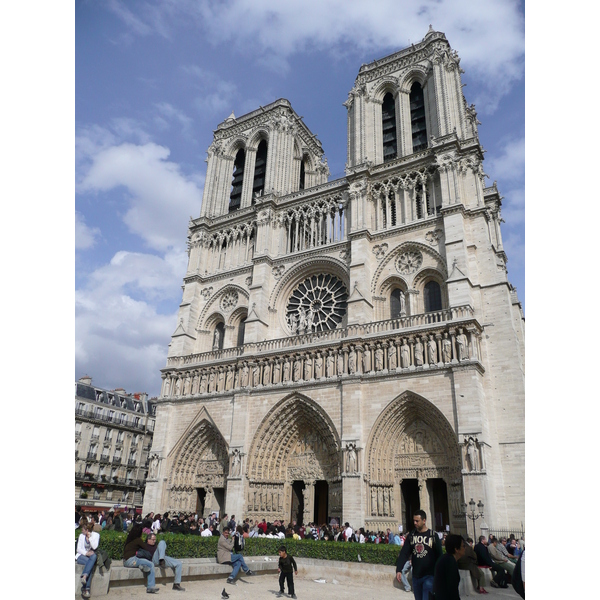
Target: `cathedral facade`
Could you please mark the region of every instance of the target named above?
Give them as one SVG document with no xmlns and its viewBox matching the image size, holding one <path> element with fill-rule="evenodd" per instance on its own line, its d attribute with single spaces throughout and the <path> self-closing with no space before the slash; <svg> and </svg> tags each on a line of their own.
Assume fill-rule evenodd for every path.
<svg viewBox="0 0 600 600">
<path fill-rule="evenodd" d="M 346 177 L 331 181 L 321 144 L 284 98 L 237 118 L 233 114 L 218 126 L 208 153 L 208 165 L 200 218 L 190 220 L 188 234 L 189 260 L 177 327 L 171 341 L 156 410 L 156 423 L 143 511 L 220 511 L 242 517 L 323 522 L 333 519 L 376 530 L 411 524 L 413 511 L 424 509 L 433 528 L 466 532 L 465 502 L 482 500 L 489 527 L 512 527 L 524 522 L 524 319 L 516 291 L 508 281 L 500 228 L 501 197 L 495 184 L 486 187 L 474 105 L 468 106 L 462 92 L 460 59 L 443 35 L 431 29 L 420 43 L 361 67 L 345 105 L 348 117 Z"/>
</svg>

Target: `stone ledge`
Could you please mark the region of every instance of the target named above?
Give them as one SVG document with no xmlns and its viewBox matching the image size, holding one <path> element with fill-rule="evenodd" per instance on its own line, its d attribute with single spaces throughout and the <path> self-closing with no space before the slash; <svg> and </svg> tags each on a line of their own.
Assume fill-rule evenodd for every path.
<svg viewBox="0 0 600 600">
<path fill-rule="evenodd" d="M 145 576 L 139 568 L 124 567 L 121 561 L 113 561 L 109 572 L 101 576 L 97 568 L 92 578 L 91 591 L 92 596 L 106 595 L 109 591 L 109 582 L 111 587 L 123 587 L 133 585 L 145 584 Z M 213 578 L 218 578 L 229 575 L 232 569 L 230 565 L 217 563 L 216 558 L 189 558 L 181 560 L 183 564 L 182 573 L 182 581 Z M 244 558 L 250 569 L 258 574 L 270 574 L 277 573 L 278 557 L 268 557 L 253 556 Z M 157 583 L 171 583 L 175 574 L 171 568 L 155 567 L 155 578 Z M 75 582 L 77 595 L 81 587 L 80 578 L 84 566 L 76 564 Z"/>
</svg>

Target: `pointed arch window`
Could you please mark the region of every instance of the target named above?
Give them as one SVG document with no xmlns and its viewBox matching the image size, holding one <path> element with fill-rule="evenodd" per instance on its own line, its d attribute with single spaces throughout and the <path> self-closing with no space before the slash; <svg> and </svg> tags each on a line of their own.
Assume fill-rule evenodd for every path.
<svg viewBox="0 0 600 600">
<path fill-rule="evenodd" d="M 300 164 L 300 175 L 299 190 L 304 190 L 305 188 L 305 164 L 306 158 L 305 160 L 304 156 Z"/>
<path fill-rule="evenodd" d="M 256 154 L 256 158 L 253 181 L 252 200 L 252 204 L 254 204 L 254 200 L 256 196 L 260 196 L 264 193 L 266 171 L 267 153 L 267 144 L 266 140 L 262 140 L 259 145 Z"/>
<path fill-rule="evenodd" d="M 391 293 L 390 302 L 390 318 L 395 319 L 406 316 L 405 300 L 405 296 L 403 291 L 399 288 L 395 288 Z"/>
<path fill-rule="evenodd" d="M 410 98 L 411 123 L 413 151 L 414 152 L 427 148 L 427 137 L 425 113 L 425 106 L 423 90 L 419 82 L 415 82 L 411 87 Z"/>
<path fill-rule="evenodd" d="M 243 317 L 240 322 L 239 325 L 238 331 L 237 346 L 241 346 L 244 344 L 245 326 L 246 321 L 247 317 Z"/>
<path fill-rule="evenodd" d="M 225 327 L 223 322 L 219 322 L 216 326 L 213 338 L 213 351 L 218 350 L 222 350 L 224 341 Z"/>
<path fill-rule="evenodd" d="M 435 281 L 429 281 L 424 288 L 424 300 L 425 312 L 430 312 L 442 310 L 442 304 L 441 289 L 439 284 Z"/>
<path fill-rule="evenodd" d="M 391 93 L 387 93 L 384 97 L 382 107 L 382 119 L 383 141 L 383 154 L 384 162 L 391 160 L 397 157 L 397 139 L 396 126 L 395 103 L 394 97 Z"/>
<path fill-rule="evenodd" d="M 237 153 L 234 163 L 234 167 L 229 207 L 229 212 L 232 212 L 240 208 L 244 173 L 245 159 L 245 153 L 243 149 L 240 149 Z"/>
</svg>

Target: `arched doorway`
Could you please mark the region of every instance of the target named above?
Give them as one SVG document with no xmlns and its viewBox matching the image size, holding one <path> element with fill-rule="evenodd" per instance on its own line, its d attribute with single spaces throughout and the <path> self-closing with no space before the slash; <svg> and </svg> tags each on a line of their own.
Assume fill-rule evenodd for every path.
<svg viewBox="0 0 600 600">
<path fill-rule="evenodd" d="M 248 484 L 245 514 L 252 519 L 282 520 L 286 522 L 293 520 L 304 523 L 312 522 L 324 517 L 323 522 L 333 517 L 341 519 L 341 456 L 339 436 L 329 417 L 318 404 L 309 398 L 300 394 L 294 394 L 277 403 L 263 420 L 254 438 L 249 455 L 247 474 Z"/>
<path fill-rule="evenodd" d="M 412 515 L 419 509 L 426 511 L 428 526 L 433 529 L 444 530 L 448 524 L 453 531 L 464 530 L 464 518 L 461 514 L 462 492 L 461 463 L 460 451 L 456 435 L 445 417 L 432 403 L 414 393 L 406 392 L 391 402 L 382 412 L 374 424 L 367 447 L 368 493 L 368 522 L 370 527 L 384 530 L 402 524 L 406 530 L 412 529 Z"/>
<path fill-rule="evenodd" d="M 215 511 L 221 513 L 225 511 L 225 489 L 229 466 L 228 447 L 223 437 L 214 424 L 206 417 L 197 421 L 186 433 L 174 448 L 169 457 L 172 461 L 171 472 L 168 483 L 168 498 L 166 510 L 174 512 L 199 510 L 204 517 Z"/>
</svg>

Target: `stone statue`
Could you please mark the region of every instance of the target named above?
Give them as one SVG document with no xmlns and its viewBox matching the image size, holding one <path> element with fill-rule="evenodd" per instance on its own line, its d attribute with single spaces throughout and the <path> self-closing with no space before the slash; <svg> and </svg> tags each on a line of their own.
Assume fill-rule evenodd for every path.
<svg viewBox="0 0 600 600">
<path fill-rule="evenodd" d="M 242 369 L 241 384 L 242 387 L 247 387 L 249 382 L 249 369 L 248 365 L 245 361 Z"/>
<path fill-rule="evenodd" d="M 442 349 L 443 359 L 444 363 L 451 363 L 451 342 L 448 338 L 448 334 L 444 332 L 444 338 L 442 341 Z"/>
<path fill-rule="evenodd" d="M 185 377 L 184 383 L 183 394 L 183 395 L 187 395 L 190 393 L 191 387 L 191 378 L 189 374 Z"/>
<path fill-rule="evenodd" d="M 220 349 L 221 339 L 221 333 L 219 329 L 217 328 L 214 333 L 213 340 L 213 344 L 212 349 L 213 351 L 218 350 Z"/>
<path fill-rule="evenodd" d="M 382 488 L 378 486 L 377 489 L 377 499 L 378 513 L 376 514 L 381 514 L 383 511 L 383 503 L 382 492 Z"/>
<path fill-rule="evenodd" d="M 239 449 L 234 449 L 232 453 L 231 464 L 231 470 L 230 475 L 234 477 L 240 476 L 241 464 L 241 454 Z"/>
<path fill-rule="evenodd" d="M 311 359 L 309 355 L 307 355 L 305 360 L 304 367 L 304 379 L 308 381 L 309 380 L 311 379 L 312 375 L 312 363 Z"/>
<path fill-rule="evenodd" d="M 391 340 L 388 350 L 388 370 L 395 370 L 397 367 L 397 354 L 396 347 Z"/>
<path fill-rule="evenodd" d="M 252 371 L 252 386 L 254 387 L 258 386 L 260 382 L 259 379 L 260 371 L 259 366 L 258 364 L 254 364 Z"/>
<path fill-rule="evenodd" d="M 307 332 L 312 331 L 314 318 L 315 313 L 311 305 L 307 313 L 306 320 Z"/>
<path fill-rule="evenodd" d="M 291 369 L 289 360 L 286 357 L 284 364 L 283 377 L 283 381 L 286 382 L 290 380 L 290 369 Z"/>
<path fill-rule="evenodd" d="M 231 390 L 233 386 L 233 380 L 234 378 L 233 369 L 228 367 L 226 380 L 226 384 L 225 386 L 226 390 Z"/>
<path fill-rule="evenodd" d="M 334 374 L 334 370 L 335 360 L 332 353 L 331 354 L 331 350 L 327 357 L 327 362 L 326 366 L 327 370 L 327 377 L 332 377 Z"/>
<path fill-rule="evenodd" d="M 351 349 L 348 355 L 348 370 L 350 374 L 354 374 L 356 371 L 356 353 L 354 347 L 351 347 Z"/>
<path fill-rule="evenodd" d="M 215 373 L 214 371 L 211 371 L 209 377 L 208 391 L 210 393 L 214 392 L 216 383 L 215 378 L 216 378 Z"/>
<path fill-rule="evenodd" d="M 296 381 L 300 380 L 301 376 L 301 359 L 297 358 L 294 363 L 293 376 L 293 380 Z"/>
<path fill-rule="evenodd" d="M 380 345 L 378 345 L 376 350 L 375 353 L 375 370 L 380 372 L 383 368 L 383 351 Z"/>
<path fill-rule="evenodd" d="M 462 328 L 459 328 L 459 334 L 456 338 L 458 358 L 459 361 L 466 360 L 469 358 L 468 351 L 468 343 L 466 335 L 463 332 Z"/>
<path fill-rule="evenodd" d="M 401 356 L 401 364 L 402 368 L 408 368 L 410 365 L 410 349 L 407 343 L 405 338 L 400 350 Z"/>
<path fill-rule="evenodd" d="M 352 443 L 348 443 L 346 447 L 347 449 L 347 473 L 357 473 L 357 461 L 356 446 Z"/>
<path fill-rule="evenodd" d="M 198 373 L 195 373 L 192 383 L 192 387 L 191 392 L 192 394 L 196 394 L 198 391 L 199 378 Z"/>
<path fill-rule="evenodd" d="M 400 290 L 400 314 L 402 317 L 406 316 L 406 303 L 405 296 L 404 292 Z"/>
<path fill-rule="evenodd" d="M 151 460 L 149 476 L 150 479 L 154 479 L 158 478 L 159 459 L 157 455 L 155 454 Z"/>
<path fill-rule="evenodd" d="M 377 494 L 376 489 L 375 487 L 371 487 L 371 514 L 374 516 L 378 514 L 377 507 Z"/>
<path fill-rule="evenodd" d="M 343 352 L 339 351 L 337 355 L 337 374 L 341 376 L 342 375 L 344 374 L 344 359 Z"/>
<path fill-rule="evenodd" d="M 371 371 L 371 360 L 370 349 L 368 345 L 366 345 L 365 348 L 363 355 L 363 373 L 367 373 Z"/>
<path fill-rule="evenodd" d="M 201 376 L 200 383 L 200 388 L 199 390 L 201 394 L 206 393 L 207 383 L 207 376 L 206 372 L 203 372 Z"/>
<path fill-rule="evenodd" d="M 168 377 L 166 378 L 165 379 L 164 391 L 163 395 L 164 397 L 168 397 L 169 396 L 170 388 L 170 378 Z"/>
<path fill-rule="evenodd" d="M 305 333 L 307 325 L 307 321 L 306 314 L 304 309 L 301 305 L 298 310 L 298 332 L 301 334 Z"/>
<path fill-rule="evenodd" d="M 273 383 L 279 383 L 280 373 L 281 369 L 281 365 L 279 360 L 276 360 L 273 367 Z"/>
<path fill-rule="evenodd" d="M 383 514 L 384 516 L 388 516 L 389 512 L 389 502 L 388 489 L 386 488 L 384 489 L 383 490 Z"/>
<path fill-rule="evenodd" d="M 265 363 L 263 371 L 263 385 L 269 385 L 271 382 L 270 378 L 271 372 L 271 367 L 270 363 Z"/>
<path fill-rule="evenodd" d="M 315 379 L 319 379 L 321 378 L 323 374 L 322 370 L 323 364 L 323 360 L 322 355 L 318 354 L 315 361 Z"/>
<path fill-rule="evenodd" d="M 298 315 L 295 313 L 290 313 L 289 317 L 288 315 L 288 320 L 292 334 L 296 334 L 298 330 Z"/>
<path fill-rule="evenodd" d="M 415 361 L 415 365 L 418 366 L 422 366 L 423 364 L 423 346 L 419 338 L 418 337 L 414 349 Z"/>
<path fill-rule="evenodd" d="M 437 351 L 436 342 L 431 334 L 427 343 L 428 349 L 428 362 L 431 364 L 437 364 Z"/>
<path fill-rule="evenodd" d="M 467 462 L 470 472 L 477 471 L 477 448 L 474 439 L 470 436 L 467 443 L 467 453 L 466 451 L 467 458 Z"/>
</svg>

